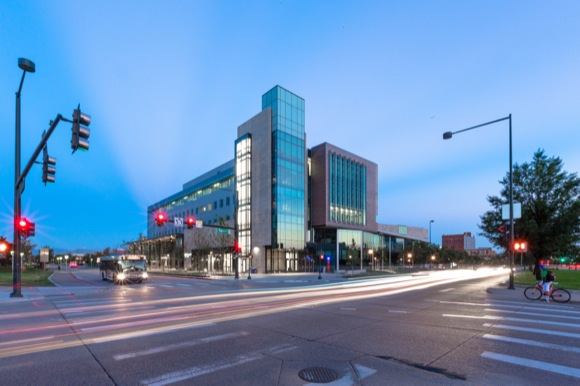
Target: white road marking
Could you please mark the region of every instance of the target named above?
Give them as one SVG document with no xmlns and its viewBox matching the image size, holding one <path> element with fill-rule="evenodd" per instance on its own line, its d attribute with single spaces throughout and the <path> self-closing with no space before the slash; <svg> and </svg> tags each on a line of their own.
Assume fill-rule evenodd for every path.
<svg viewBox="0 0 580 386">
<path fill-rule="evenodd" d="M 490 324 L 486 323 L 482 325 L 485 327 L 489 327 L 506 329 L 519 331 L 523 331 L 541 334 L 561 336 L 576 338 L 580 338 L 580 334 L 574 333 L 561 332 L 543 329 L 528 328 L 524 327 L 519 327 L 507 325 L 495 324 Z"/>
<path fill-rule="evenodd" d="M 83 311 L 65 312 L 62 313 L 68 316 L 66 317 L 73 318 L 76 316 L 86 316 L 87 313 L 92 315 L 97 314 L 110 313 L 124 311 L 132 311 L 149 309 L 153 309 L 155 306 L 143 306 L 141 307 L 116 308 L 114 308 L 99 310 L 92 311 L 88 310 Z M 95 320 L 87 317 L 88 318 L 76 319 L 75 322 L 83 321 L 84 319 L 90 320 Z"/>
<path fill-rule="evenodd" d="M 86 332 L 90 332 L 108 330 L 139 326 L 156 323 L 165 322 L 172 322 L 187 319 L 187 316 L 180 316 L 178 317 L 167 317 L 150 319 L 132 322 L 128 322 L 109 325 L 98 326 L 94 327 L 83 328 L 79 331 Z"/>
<path fill-rule="evenodd" d="M 507 321 L 528 323 L 537 324 L 544 324 L 561 326 L 568 327 L 580 328 L 580 324 L 576 323 L 569 323 L 550 321 L 545 321 L 537 318 L 533 319 L 528 319 L 508 317 L 497 316 L 487 315 L 482 316 L 464 315 L 444 314 L 441 316 L 447 317 L 462 318 L 479 319 L 498 320 Z"/>
<path fill-rule="evenodd" d="M 390 313 L 405 313 L 406 315 L 407 311 L 403 310 L 389 310 Z"/>
<path fill-rule="evenodd" d="M 558 350 L 563 351 L 578 353 L 580 353 L 580 348 L 576 347 L 566 346 L 529 340 L 516 338 L 501 336 L 490 334 L 484 334 L 483 338 L 501 341 L 512 343 L 516 343 L 521 344 L 532 346 Z"/>
<path fill-rule="evenodd" d="M 161 386 L 197 377 L 206 374 L 226 369 L 250 362 L 263 358 L 266 354 L 279 353 L 296 349 L 296 346 L 284 345 L 276 346 L 264 351 L 258 351 L 238 356 L 218 363 L 195 367 L 162 375 L 161 376 L 141 381 L 141 384 L 148 385 Z"/>
<path fill-rule="evenodd" d="M 521 311 L 507 310 L 497 309 L 487 308 L 483 311 L 494 312 L 503 313 L 507 313 L 521 315 L 525 315 L 538 317 L 539 316 L 537 312 L 527 312 Z M 544 315 L 552 318 L 565 319 L 579 320 L 580 319 L 576 316 L 572 316 L 558 315 L 552 313 Z"/>
<path fill-rule="evenodd" d="M 439 290 L 439 292 L 447 292 L 455 290 L 455 288 L 449 288 L 445 289 Z"/>
<path fill-rule="evenodd" d="M 495 360 L 518 365 L 531 368 L 552 372 L 573 377 L 580 378 L 580 369 L 559 365 L 534 360 L 507 355 L 488 352 L 485 352 L 481 354 L 482 357 Z"/>
<path fill-rule="evenodd" d="M 160 327 L 143 330 L 139 330 L 113 335 L 98 337 L 99 338 L 84 339 L 85 344 L 94 344 L 105 343 L 114 341 L 134 338 L 166 333 L 189 328 L 197 328 L 211 326 L 216 324 L 211 322 L 209 323 L 189 323 L 181 325 L 175 326 L 170 326 Z"/>
<path fill-rule="evenodd" d="M 446 317 L 460 318 L 475 319 L 496 320 L 502 320 L 506 318 L 499 316 L 484 315 L 484 316 L 464 315 L 448 314 L 444 314 L 441 316 Z"/>
<path fill-rule="evenodd" d="M 250 333 L 243 331 L 238 333 L 232 333 L 224 334 L 216 336 L 199 339 L 191 341 L 168 345 L 154 348 L 146 350 L 123 354 L 119 354 L 112 356 L 116 361 L 155 354 L 172 350 L 199 345 L 199 344 L 212 342 L 235 337 L 246 336 Z"/>
</svg>

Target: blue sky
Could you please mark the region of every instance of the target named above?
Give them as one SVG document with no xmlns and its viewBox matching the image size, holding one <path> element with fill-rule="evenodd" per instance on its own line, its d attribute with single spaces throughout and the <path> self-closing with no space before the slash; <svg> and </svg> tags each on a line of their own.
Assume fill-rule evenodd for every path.
<svg viewBox="0 0 580 386">
<path fill-rule="evenodd" d="M 179 191 L 184 183 L 232 158 L 236 128 L 261 110 L 261 95 L 277 84 L 305 98 L 308 147 L 327 141 L 379 164 L 379 223 L 427 227 L 432 223 L 432 241 L 440 244 L 441 234 L 478 233 L 479 216 L 489 209 L 486 196 L 499 194 L 499 181 L 508 171 L 508 125 L 504 122 L 457 135 L 450 141 L 442 141 L 443 131 L 454 131 L 513 114 L 513 163 L 529 162 L 537 148 L 545 149 L 547 155 L 562 157 L 566 170 L 575 174 L 580 169 L 579 128 L 580 52 L 578 48 L 580 1 L 133 1 L 3 0 L 0 4 L 0 212 L 0 235 L 12 238 L 15 96 L 23 72 L 17 66 L 19 56 L 35 61 L 37 72 L 26 76 L 22 92 L 22 162 L 24 167 L 40 140 L 41 134 L 58 113 L 70 119 L 76 104 L 92 116 L 89 152 L 70 153 L 70 124 L 62 122 L 49 140 L 49 154 L 57 159 L 55 184 L 42 185 L 40 164 L 29 173 L 22 198 L 23 214 L 36 223 L 35 244 L 63 249 L 99 249 L 115 247 L 146 233 L 146 206 Z M 477 247 L 490 245 L 482 236 L 476 236 Z"/>
</svg>

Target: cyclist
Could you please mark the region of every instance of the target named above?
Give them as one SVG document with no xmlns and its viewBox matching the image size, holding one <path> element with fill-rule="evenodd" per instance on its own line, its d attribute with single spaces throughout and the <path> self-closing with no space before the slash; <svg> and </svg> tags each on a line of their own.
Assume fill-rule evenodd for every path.
<svg viewBox="0 0 580 386">
<path fill-rule="evenodd" d="M 555 276 L 553 272 L 546 269 L 545 265 L 541 265 L 542 272 L 543 286 L 543 291 L 545 296 L 546 302 L 550 302 L 549 301 L 551 290 L 552 283 L 555 279 Z"/>
</svg>

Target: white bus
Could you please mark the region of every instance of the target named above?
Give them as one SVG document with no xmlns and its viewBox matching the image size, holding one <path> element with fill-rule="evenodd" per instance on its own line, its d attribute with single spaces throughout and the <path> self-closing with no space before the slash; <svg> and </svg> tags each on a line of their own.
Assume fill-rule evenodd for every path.
<svg viewBox="0 0 580 386">
<path fill-rule="evenodd" d="M 100 257 L 100 270 L 103 281 L 110 280 L 117 284 L 120 284 L 130 282 L 142 283 L 143 280 L 147 280 L 148 276 L 147 271 L 146 256 L 142 255 L 111 255 Z"/>
</svg>

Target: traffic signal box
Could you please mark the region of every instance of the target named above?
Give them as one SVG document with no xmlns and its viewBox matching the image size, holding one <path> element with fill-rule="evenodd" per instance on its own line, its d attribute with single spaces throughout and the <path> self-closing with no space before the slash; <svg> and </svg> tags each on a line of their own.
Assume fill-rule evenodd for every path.
<svg viewBox="0 0 580 386">
<path fill-rule="evenodd" d="M 90 129 L 87 127 L 91 124 L 91 119 L 90 115 L 81 112 L 80 105 L 74 110 L 73 115 L 73 124 L 71 129 L 72 133 L 71 143 L 71 147 L 73 150 L 73 154 L 77 149 L 88 151 L 89 147 L 89 143 L 88 139 L 90 135 Z"/>
<path fill-rule="evenodd" d="M 157 226 L 163 226 L 167 221 L 167 215 L 166 217 L 165 213 L 159 212 L 155 215 L 155 219 Z"/>
<path fill-rule="evenodd" d="M 54 183 L 55 181 L 55 174 L 56 170 L 55 167 L 56 163 L 56 159 L 48 155 L 47 146 L 45 145 L 43 149 L 43 156 L 42 181 L 45 185 L 47 182 Z"/>
<path fill-rule="evenodd" d="M 513 250 L 515 252 L 519 252 L 523 253 L 527 252 L 528 248 L 527 242 L 523 241 L 516 241 L 515 243 L 514 241 Z"/>
<path fill-rule="evenodd" d="M 18 222 L 18 227 L 21 235 L 25 237 L 35 236 L 35 223 L 30 222 L 30 221 L 25 218 L 21 218 Z"/>
</svg>

